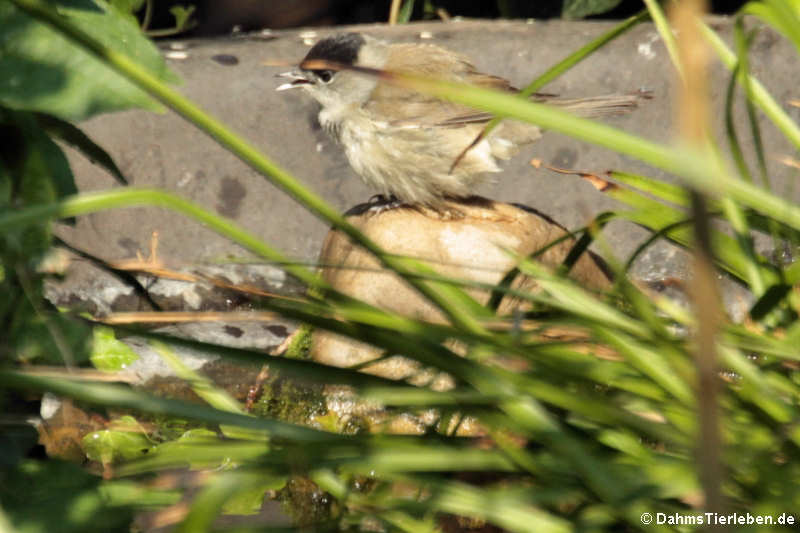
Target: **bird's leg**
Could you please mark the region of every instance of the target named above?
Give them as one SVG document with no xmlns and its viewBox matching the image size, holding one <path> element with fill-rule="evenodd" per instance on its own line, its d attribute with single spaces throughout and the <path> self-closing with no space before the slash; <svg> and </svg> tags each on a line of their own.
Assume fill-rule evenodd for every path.
<svg viewBox="0 0 800 533">
<path fill-rule="evenodd" d="M 369 207 L 365 214 L 372 216 L 391 210 L 401 208 L 412 209 L 427 217 L 439 219 L 444 221 L 459 220 L 465 217 L 465 213 L 450 203 L 424 204 L 407 202 L 400 200 L 393 194 L 388 195 L 376 194 L 371 197 L 368 202 Z"/>
<path fill-rule="evenodd" d="M 382 194 L 375 194 L 368 201 L 369 206 L 367 213 L 370 217 L 393 209 L 404 207 L 410 207 L 410 204 L 400 201 L 396 196 L 391 194 L 387 196 Z"/>
</svg>

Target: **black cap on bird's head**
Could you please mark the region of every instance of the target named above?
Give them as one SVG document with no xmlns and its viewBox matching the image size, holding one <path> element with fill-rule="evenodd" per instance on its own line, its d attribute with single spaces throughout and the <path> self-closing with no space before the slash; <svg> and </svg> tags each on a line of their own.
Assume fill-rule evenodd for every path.
<svg viewBox="0 0 800 533">
<path fill-rule="evenodd" d="M 300 63 L 299 69 L 293 72 L 280 74 L 279 76 L 293 78 L 292 82 L 282 85 L 276 90 L 282 90 L 309 84 L 313 84 L 319 81 L 327 83 L 332 79 L 336 71 L 331 69 L 307 69 L 302 66 L 313 61 L 321 61 L 344 65 L 354 65 L 358 58 L 359 53 L 366 40 L 360 33 L 346 33 L 323 39 L 315 44 Z"/>
<path fill-rule="evenodd" d="M 356 33 L 347 33 L 324 39 L 316 43 L 309 51 L 303 61 L 316 60 L 322 60 L 347 65 L 351 65 L 355 64 L 360 50 L 366 41 L 363 35 Z"/>
</svg>

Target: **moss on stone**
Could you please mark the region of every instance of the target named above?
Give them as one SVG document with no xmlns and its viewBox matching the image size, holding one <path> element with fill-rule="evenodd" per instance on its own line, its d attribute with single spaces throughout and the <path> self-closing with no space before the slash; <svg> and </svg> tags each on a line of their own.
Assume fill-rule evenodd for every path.
<svg viewBox="0 0 800 533">
<path fill-rule="evenodd" d="M 298 329 L 283 356 L 289 358 L 306 360 L 310 359 L 310 353 L 313 330 L 313 326 L 306 324 L 302 324 Z"/>
<path fill-rule="evenodd" d="M 276 374 L 269 377 L 264 383 L 260 398 L 253 406 L 252 412 L 257 416 L 276 419 L 292 423 L 308 426 L 312 425 L 315 418 L 319 416 L 326 415 L 328 411 L 322 385 L 318 384 L 289 379 Z"/>
<path fill-rule="evenodd" d="M 293 476 L 279 492 L 277 498 L 282 503 L 285 510 L 292 518 L 295 525 L 301 528 L 313 527 L 317 528 L 326 524 L 333 525 L 332 523 L 341 513 L 338 503 L 334 497 L 322 490 L 308 478 L 300 476 Z"/>
</svg>

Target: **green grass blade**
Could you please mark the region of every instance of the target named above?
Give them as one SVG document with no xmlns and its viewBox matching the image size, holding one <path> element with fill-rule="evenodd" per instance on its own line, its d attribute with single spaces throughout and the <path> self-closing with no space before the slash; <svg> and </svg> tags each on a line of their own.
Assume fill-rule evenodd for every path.
<svg viewBox="0 0 800 533">
<path fill-rule="evenodd" d="M 725 110 L 725 117 L 726 135 L 730 151 L 741 178 L 752 183 L 753 179 L 744 157 L 736 130 L 733 115 L 734 96 L 740 65 L 737 63 L 732 72 L 726 93 Z"/>
<path fill-rule="evenodd" d="M 654 196 L 662 200 L 684 207 L 688 206 L 688 197 L 685 188 L 637 174 L 614 170 L 609 172 L 609 177 L 614 181 L 636 189 Z"/>
<path fill-rule="evenodd" d="M 647 11 L 643 11 L 624 20 L 610 30 L 580 48 L 550 68 L 524 88 L 520 93 L 521 96 L 527 97 L 533 94 L 581 62 L 589 57 L 594 53 L 641 22 L 645 21 L 650 16 Z"/>
<path fill-rule="evenodd" d="M 749 50 L 755 36 L 755 30 L 745 34 L 741 17 L 737 17 L 734 27 L 734 35 L 738 61 L 735 69 L 738 76 L 739 83 L 743 86 L 746 97 L 745 102 L 748 120 L 753 141 L 753 146 L 762 183 L 766 189 L 770 189 L 769 180 L 762 137 L 753 101 L 753 91 L 749 63 Z"/>
<path fill-rule="evenodd" d="M 94 405 L 110 407 L 135 409 L 155 414 L 166 414 L 180 418 L 186 418 L 214 424 L 222 424 L 267 432 L 271 437 L 298 442 L 309 442 L 341 439 L 341 436 L 272 420 L 260 419 L 240 414 L 217 410 L 206 406 L 175 400 L 157 397 L 148 393 L 133 390 L 123 386 L 89 383 L 29 375 L 12 371 L 2 370 L 0 374 L 0 383 L 16 389 L 29 390 L 48 391 Z"/>
<path fill-rule="evenodd" d="M 646 339 L 650 334 L 650 330 L 638 321 L 632 319 L 616 309 L 600 301 L 593 295 L 581 288 L 573 281 L 551 273 L 543 266 L 526 258 L 518 258 L 520 271 L 536 278 L 540 287 L 548 296 L 547 301 L 558 308 L 585 319 L 606 324 Z"/>
<path fill-rule="evenodd" d="M 600 338 L 608 342 L 623 354 L 633 367 L 652 379 L 686 406 L 694 406 L 695 402 L 694 394 L 689 385 L 679 377 L 664 355 L 674 349 L 664 344 L 658 345 L 649 345 L 635 340 L 610 328 L 604 328 L 596 327 L 595 334 Z"/>
<path fill-rule="evenodd" d="M 748 96 L 767 116 L 796 148 L 800 150 L 800 128 L 797 124 L 772 97 L 760 82 L 752 76 L 748 77 L 750 84 L 751 92 Z M 729 70 L 734 70 L 739 60 L 715 31 L 703 24 L 702 29 L 704 34 L 720 58 L 722 62 Z"/>
<path fill-rule="evenodd" d="M 756 2 L 749 2 L 742 7 L 739 13 L 757 16 L 790 39 L 797 49 L 800 50 L 800 6 L 796 0 L 763 0 Z"/>
<path fill-rule="evenodd" d="M 405 278 L 409 284 L 443 311 L 454 323 L 465 329 L 476 333 L 483 331 L 473 314 L 481 307 L 457 287 L 426 282 L 410 276 L 417 264 L 409 260 L 399 261 L 387 254 L 350 223 L 339 212 L 317 195 L 302 185 L 289 174 L 250 144 L 234 134 L 218 120 L 210 116 L 176 91 L 159 80 L 126 56 L 108 48 L 82 31 L 60 16 L 42 0 L 11 0 L 19 7 L 39 19 L 51 25 L 123 75 L 162 103 L 166 105 L 207 133 L 219 143 L 287 193 L 317 216 L 342 231 L 376 257 L 386 266 Z"/>
<path fill-rule="evenodd" d="M 530 83 L 519 93 L 520 97 L 528 98 L 549 83 L 557 78 L 604 46 L 618 37 L 639 23 L 647 19 L 648 11 L 644 10 L 639 13 L 625 20 L 607 32 L 577 50 L 550 68 Z M 485 126 L 480 135 L 479 139 L 485 137 L 502 121 L 502 117 L 495 117 Z"/>
<path fill-rule="evenodd" d="M 663 11 L 659 3 L 655 0 L 643 0 L 658 32 L 666 48 L 671 61 L 681 79 L 684 75 L 683 66 L 680 61 L 675 36 Z"/>
</svg>

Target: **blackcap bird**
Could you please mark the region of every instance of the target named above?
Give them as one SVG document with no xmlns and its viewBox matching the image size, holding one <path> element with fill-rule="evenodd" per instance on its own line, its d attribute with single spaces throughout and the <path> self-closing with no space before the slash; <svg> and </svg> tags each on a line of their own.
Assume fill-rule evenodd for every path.
<svg viewBox="0 0 800 533">
<path fill-rule="evenodd" d="M 476 185 L 485 180 L 488 173 L 499 172 L 498 159 L 508 159 L 523 145 L 537 140 L 541 135 L 540 129 L 530 124 L 506 120 L 467 152 L 462 153 L 478 136 L 492 115 L 390 83 L 377 76 L 371 76 L 345 67 L 354 66 L 417 75 L 509 92 L 517 91 L 506 79 L 478 72 L 467 57 L 432 44 L 406 43 L 391 44 L 359 33 L 348 33 L 320 40 L 310 50 L 297 69 L 278 75 L 292 80 L 279 86 L 277 90 L 302 89 L 321 104 L 319 120 L 323 128 L 341 144 L 352 167 L 359 176 L 378 193 L 408 204 L 425 206 L 435 210 L 446 200 L 471 196 Z M 541 94 L 532 96 L 533 101 L 546 102 L 585 117 L 617 114 L 635 106 L 642 93 L 567 100 Z M 337 70 L 332 68 L 310 69 L 303 66 L 315 63 L 345 66 Z"/>
</svg>

